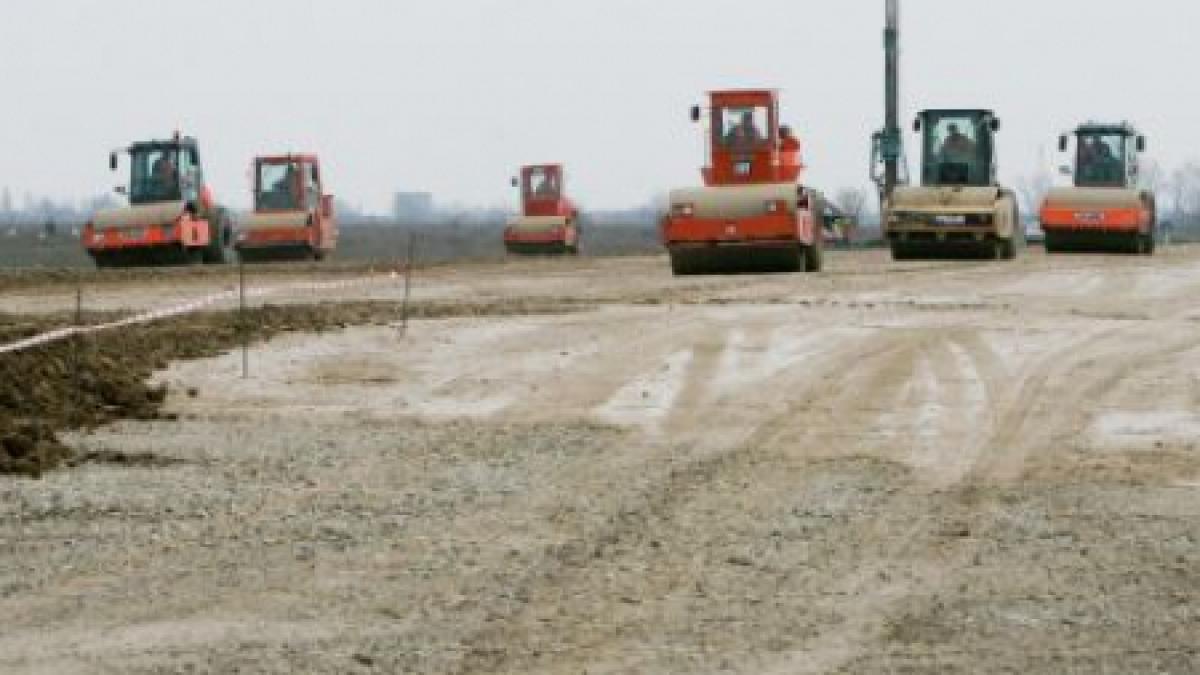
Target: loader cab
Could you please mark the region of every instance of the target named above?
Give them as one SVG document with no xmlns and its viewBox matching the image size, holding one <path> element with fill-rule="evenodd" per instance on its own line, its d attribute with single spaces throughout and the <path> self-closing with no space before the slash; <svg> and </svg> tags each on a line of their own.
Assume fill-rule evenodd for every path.
<svg viewBox="0 0 1200 675">
<path fill-rule="evenodd" d="M 982 187 L 994 185 L 996 181 L 995 146 L 994 138 L 1000 124 L 994 113 L 988 110 L 928 110 L 919 114 L 914 123 L 914 130 L 922 135 L 923 158 L 922 169 L 922 184 L 931 187 Z"/>
<path fill-rule="evenodd" d="M 272 156 L 255 159 L 254 174 L 254 199 L 256 212 L 289 211 L 313 211 L 322 207 L 324 193 L 319 162 L 315 156 L 301 155 Z"/>
<path fill-rule="evenodd" d="M 565 215 L 569 208 L 565 198 L 564 171 L 561 165 L 548 164 L 522 167 L 519 179 L 514 179 L 514 185 L 521 190 L 524 216 L 556 216 Z"/>
<path fill-rule="evenodd" d="M 183 201 L 194 204 L 200 202 L 204 184 L 203 174 L 196 144 L 193 139 L 177 138 L 169 141 L 156 141 L 134 144 L 127 151 L 131 162 L 130 181 L 127 193 L 131 204 L 138 205 L 178 201 Z M 118 170 L 117 152 L 111 158 L 111 169 Z"/>
<path fill-rule="evenodd" d="M 1139 169 L 1139 154 L 1145 150 L 1145 139 L 1129 124 L 1113 125 L 1090 124 L 1079 127 L 1073 134 L 1076 142 L 1075 155 L 1074 186 L 1082 188 L 1133 188 L 1137 186 Z M 1060 150 L 1064 152 L 1069 150 L 1070 138 L 1065 134 L 1060 140 Z"/>
<path fill-rule="evenodd" d="M 793 182 L 798 181 L 802 166 L 800 159 L 800 144 L 788 128 L 780 125 L 778 92 L 773 90 L 736 90 L 710 93 L 710 104 L 708 108 L 709 137 L 708 142 L 710 150 L 709 165 L 701 169 L 705 184 L 709 186 Z M 692 109 L 692 121 L 700 122 L 703 118 L 703 108 L 697 106 Z"/>
</svg>

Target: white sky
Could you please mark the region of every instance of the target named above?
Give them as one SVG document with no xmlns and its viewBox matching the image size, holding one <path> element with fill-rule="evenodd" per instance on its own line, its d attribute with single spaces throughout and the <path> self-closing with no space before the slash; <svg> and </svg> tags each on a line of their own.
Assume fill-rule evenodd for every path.
<svg viewBox="0 0 1200 675">
<path fill-rule="evenodd" d="M 137 139 L 166 136 L 177 127 L 200 138 L 209 179 L 223 201 L 239 207 L 248 203 L 248 165 L 254 153 L 304 149 L 322 153 L 333 191 L 372 210 L 386 210 L 396 189 L 430 190 L 443 202 L 505 206 L 515 199 L 506 179 L 524 162 L 562 161 L 568 165 L 570 188 L 587 207 L 643 205 L 653 194 L 696 182 L 704 143 L 685 112 L 711 88 L 776 86 L 784 92 L 784 115 L 805 141 L 809 183 L 829 191 L 845 185 L 866 185 L 868 137 L 882 123 L 882 0 L 256 0 L 9 0 L 0 6 L 0 186 L 63 198 L 93 195 L 124 181 L 107 171 L 107 152 Z M 1002 175 L 1010 180 L 1033 170 L 1043 147 L 1052 163 L 1056 134 L 1084 118 L 1132 119 L 1150 136 L 1151 155 L 1168 167 L 1192 157 L 1200 145 L 1200 127 L 1192 119 L 1200 101 L 1200 80 L 1195 74 L 1200 3 L 1189 0 L 908 0 L 903 4 L 905 124 L 918 107 L 995 107 L 1005 125 L 999 145 Z"/>
</svg>

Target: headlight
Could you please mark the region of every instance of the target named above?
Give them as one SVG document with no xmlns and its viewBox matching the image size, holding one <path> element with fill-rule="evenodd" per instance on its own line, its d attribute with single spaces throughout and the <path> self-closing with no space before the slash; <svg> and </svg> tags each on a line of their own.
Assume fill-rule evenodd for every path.
<svg viewBox="0 0 1200 675">
<path fill-rule="evenodd" d="M 766 202 L 765 209 L 768 214 L 775 214 L 782 213 L 787 211 L 787 203 L 781 200 L 774 200 Z"/>
<path fill-rule="evenodd" d="M 672 214 L 681 217 L 692 217 L 695 213 L 694 205 L 689 203 L 684 203 L 682 204 L 675 204 L 672 208 Z"/>
</svg>

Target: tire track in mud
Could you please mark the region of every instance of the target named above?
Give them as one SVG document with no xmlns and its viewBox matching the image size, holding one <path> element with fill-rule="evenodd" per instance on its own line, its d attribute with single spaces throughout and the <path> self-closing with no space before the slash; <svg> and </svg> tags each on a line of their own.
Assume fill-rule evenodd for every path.
<svg viewBox="0 0 1200 675">
<path fill-rule="evenodd" d="M 561 386 L 544 386 L 504 411 L 504 415 L 519 419 L 544 420 L 548 414 L 559 420 L 566 416 L 588 418 L 591 412 L 609 402 L 624 388 L 629 387 L 640 377 L 648 377 L 661 370 L 665 357 L 690 348 L 690 344 L 677 340 L 680 330 L 691 330 L 701 319 L 694 315 L 646 310 L 630 323 L 629 329 L 618 334 L 594 339 L 594 356 L 574 360 L 554 375 L 563 381 Z M 588 315 L 587 321 L 604 322 L 614 320 L 602 310 Z M 581 325 L 577 330 L 582 334 L 601 334 L 602 326 Z M 620 359 L 609 358 L 613 354 L 622 354 Z M 563 349 L 572 350 L 572 345 L 564 345 Z"/>
<path fill-rule="evenodd" d="M 592 554 L 601 565 L 583 563 L 580 570 L 553 584 L 560 589 L 588 588 L 589 577 L 619 578 L 638 568 L 640 540 L 657 536 L 656 547 L 701 553 L 705 548 L 671 540 L 672 523 L 688 520 L 719 492 L 733 484 L 746 485 L 758 500 L 786 495 L 797 476 L 785 468 L 788 459 L 809 463 L 853 461 L 855 455 L 794 457 L 789 449 L 820 439 L 821 424 L 809 425 L 852 401 L 861 409 L 892 407 L 923 359 L 933 359 L 942 382 L 959 382 L 960 387 L 950 387 L 943 400 L 961 399 L 961 387 L 977 392 L 971 401 L 976 408 L 991 405 L 992 397 L 1008 388 L 996 376 L 1000 361 L 967 331 L 948 338 L 922 328 L 882 350 L 864 349 L 826 371 L 826 380 L 835 372 L 846 388 L 823 391 L 811 382 L 806 396 L 759 427 L 739 446 L 690 460 L 663 482 L 650 484 L 659 496 L 644 495 L 645 507 L 625 512 L 609 543 L 616 555 Z M 968 475 L 961 467 L 947 477 L 933 480 L 934 493 L 929 494 L 930 478 L 916 471 L 862 513 L 902 513 L 911 521 L 907 529 L 897 529 L 898 522 L 884 518 L 862 518 L 852 537 L 863 542 L 882 542 L 887 553 L 865 562 L 846 550 L 842 569 L 856 569 L 853 573 L 831 576 L 822 583 L 844 589 L 835 599 L 811 597 L 804 604 L 835 616 L 844 610 L 847 616 L 805 640 L 800 661 L 786 660 L 791 672 L 810 655 L 824 654 L 828 664 L 844 662 L 854 655 L 853 645 L 880 638 L 888 611 L 917 589 L 927 593 L 943 582 L 946 569 L 962 569 L 982 542 L 965 541 L 949 548 L 939 546 L 938 519 L 944 516 L 944 505 L 957 502 L 956 492 L 948 489 Z M 613 665 L 620 668 L 624 630 L 636 631 L 638 613 L 616 606 L 616 616 L 630 619 L 614 621 L 604 635 L 558 639 L 559 644 L 588 644 L 592 655 L 619 659 Z M 523 619 L 519 612 L 507 627 L 475 637 L 475 644 L 520 644 L 535 633 L 508 632 Z M 993 446 L 994 430 L 988 425 L 965 438 L 982 452 Z M 863 568 L 885 575 L 900 569 L 914 570 L 907 581 L 881 584 L 869 574 L 863 577 Z M 489 653 L 502 659 L 486 668 L 511 666 L 512 654 L 496 648 Z M 569 664 L 555 660 L 545 671 L 555 671 Z M 596 616 L 611 616 L 612 609 L 592 608 Z M 911 503 L 927 500 L 925 508 L 911 509 Z M 901 460 L 883 455 L 876 461 L 887 463 Z M 1058 350 L 1039 360 L 1059 358 Z M 589 623 L 578 620 L 578 628 L 586 630 Z M 941 450 L 953 453 L 955 443 Z M 531 593 L 549 593 L 544 586 Z M 728 512 L 714 507 L 709 512 Z"/>
<path fill-rule="evenodd" d="M 1166 343 L 1158 342 L 1154 335 L 1136 336 L 1144 327 L 1131 328 L 1123 327 L 1097 329 L 1040 358 L 1023 370 L 1024 374 L 1010 388 L 1011 394 L 998 404 L 997 433 L 988 441 L 988 449 L 968 477 L 971 482 L 1011 481 L 1021 478 L 1030 453 L 1039 451 L 1050 453 L 1056 452 L 1054 439 L 1081 431 L 1100 397 L 1144 365 L 1173 356 L 1195 346 L 1195 336 L 1181 337 Z"/>
<path fill-rule="evenodd" d="M 540 604 L 535 600 L 468 640 L 465 651 L 468 656 L 456 673 L 489 672 L 514 668 L 533 673 L 548 664 L 535 667 L 527 661 L 542 661 L 549 653 L 531 659 L 513 649 L 518 645 L 533 648 L 530 642 L 553 644 L 595 644 L 602 636 L 547 637 L 551 628 L 587 628 L 587 616 L 607 616 L 604 612 L 577 606 L 562 606 L 562 600 L 608 583 L 595 575 L 630 555 L 645 551 L 647 546 L 665 548 L 682 544 L 662 535 L 656 546 L 648 538 L 715 482 L 728 482 L 741 466 L 761 470 L 764 465 L 752 461 L 764 443 L 795 423 L 797 416 L 816 406 L 832 377 L 849 372 L 868 359 L 885 358 L 892 350 L 879 335 L 860 345 L 843 349 L 838 358 L 822 365 L 819 375 L 794 391 L 807 393 L 755 428 L 734 448 L 705 446 L 702 431 L 690 444 L 684 440 L 656 450 L 642 449 L 657 455 L 629 468 L 643 475 L 636 478 L 611 477 L 612 494 L 606 495 L 610 510 L 605 527 L 580 523 L 572 541 L 547 552 L 546 558 L 557 562 L 553 570 L 530 575 L 518 594 L 529 598 L 546 597 L 548 602 Z M 546 606 L 557 606 L 560 614 L 572 614 L 579 618 L 577 627 L 565 621 L 552 626 L 538 622 L 535 617 Z"/>
<path fill-rule="evenodd" d="M 681 467 L 676 467 L 665 480 L 652 482 L 638 498 L 645 506 L 623 512 L 619 527 L 610 533 L 609 547 L 616 553 L 595 552 L 592 557 L 600 563 L 586 564 L 553 584 L 557 594 L 545 587 L 532 591 L 562 598 L 572 589 L 587 588 L 592 575 L 605 579 L 627 576 L 642 552 L 638 544 L 651 537 L 654 549 L 683 549 L 682 558 L 699 554 L 706 548 L 671 539 L 677 522 L 690 520 L 712 497 L 709 492 L 725 493 L 729 485 L 746 485 L 757 500 L 786 497 L 807 466 L 818 467 L 860 462 L 882 466 L 896 466 L 896 458 L 869 459 L 855 452 L 839 455 L 812 453 L 804 449 L 805 441 L 819 440 L 825 422 L 852 403 L 860 409 L 885 409 L 893 404 L 930 344 L 939 339 L 922 331 L 916 331 L 898 344 L 880 335 L 824 367 L 823 376 L 807 383 L 802 396 L 753 430 L 751 434 L 734 447 L 703 454 L 694 452 Z M 474 643 L 494 645 L 483 651 L 501 660 L 464 668 L 461 672 L 510 668 L 513 655 L 498 646 L 519 644 L 537 634 L 531 625 L 523 632 L 512 627 L 526 619 L 520 613 L 511 617 L 507 627 L 475 637 Z M 922 539 L 911 532 L 927 525 L 919 519 L 900 535 L 890 531 L 897 523 L 865 516 L 860 524 L 864 540 L 882 542 L 892 552 L 881 556 L 885 568 L 899 551 L 916 546 Z M 859 514 L 890 512 L 889 504 L 924 494 L 924 482 L 909 475 L 910 488 L 864 499 L 869 503 Z M 865 578 L 855 584 L 856 571 L 829 581 L 849 588 L 835 599 L 810 597 L 807 604 L 824 605 L 822 610 L 835 615 L 847 596 L 864 590 L 874 582 Z M 555 639 L 558 644 L 588 644 L 594 658 L 598 644 L 624 641 L 620 633 L 638 622 L 614 622 L 613 635 Z M 874 606 L 904 595 L 905 586 L 889 585 L 861 603 Z M 596 616 L 612 616 L 611 612 L 622 613 L 621 602 L 614 608 L 592 609 Z M 843 561 L 846 569 L 856 568 L 853 552 L 846 550 Z M 555 662 L 544 671 L 557 672 L 569 664 Z M 882 622 L 866 621 L 874 628 L 882 631 Z M 543 670 L 520 664 L 529 673 Z M 608 650 L 611 655 L 625 652 L 615 647 Z M 845 388 L 828 385 L 836 378 Z M 586 620 L 577 622 L 582 630 L 588 629 Z M 923 583 L 937 576 L 933 570 Z M 627 565 L 619 561 L 633 558 Z M 712 508 L 713 513 L 728 511 Z"/>
</svg>

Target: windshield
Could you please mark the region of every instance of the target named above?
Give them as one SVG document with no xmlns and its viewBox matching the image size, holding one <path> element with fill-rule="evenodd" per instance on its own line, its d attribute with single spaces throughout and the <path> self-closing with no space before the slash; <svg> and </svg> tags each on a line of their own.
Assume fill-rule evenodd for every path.
<svg viewBox="0 0 1200 675">
<path fill-rule="evenodd" d="M 990 140 L 983 115 L 977 114 L 960 114 L 930 115 L 925 118 L 925 139 L 923 177 L 926 185 L 961 185 L 982 186 L 990 183 Z"/>
<path fill-rule="evenodd" d="M 258 168 L 256 210 L 297 210 L 301 208 L 300 188 L 298 178 L 301 167 L 296 163 L 260 163 Z"/>
<path fill-rule="evenodd" d="M 176 148 L 171 147 L 153 148 L 137 149 L 131 152 L 132 172 L 130 191 L 130 201 L 135 204 L 182 200 L 180 185 L 180 154 Z"/>
<path fill-rule="evenodd" d="M 716 108 L 713 113 L 714 127 L 714 138 L 720 147 L 733 152 L 752 152 L 764 149 L 767 143 L 770 126 L 768 107 L 764 106 L 732 106 Z"/>
<path fill-rule="evenodd" d="M 1080 133 L 1078 137 L 1076 187 L 1125 187 L 1125 135 L 1116 133 Z"/>
<path fill-rule="evenodd" d="M 558 199 L 561 193 L 561 183 L 558 171 L 551 167 L 535 167 L 527 170 L 525 176 L 525 190 L 527 197 L 540 200 L 553 199 Z"/>
</svg>

